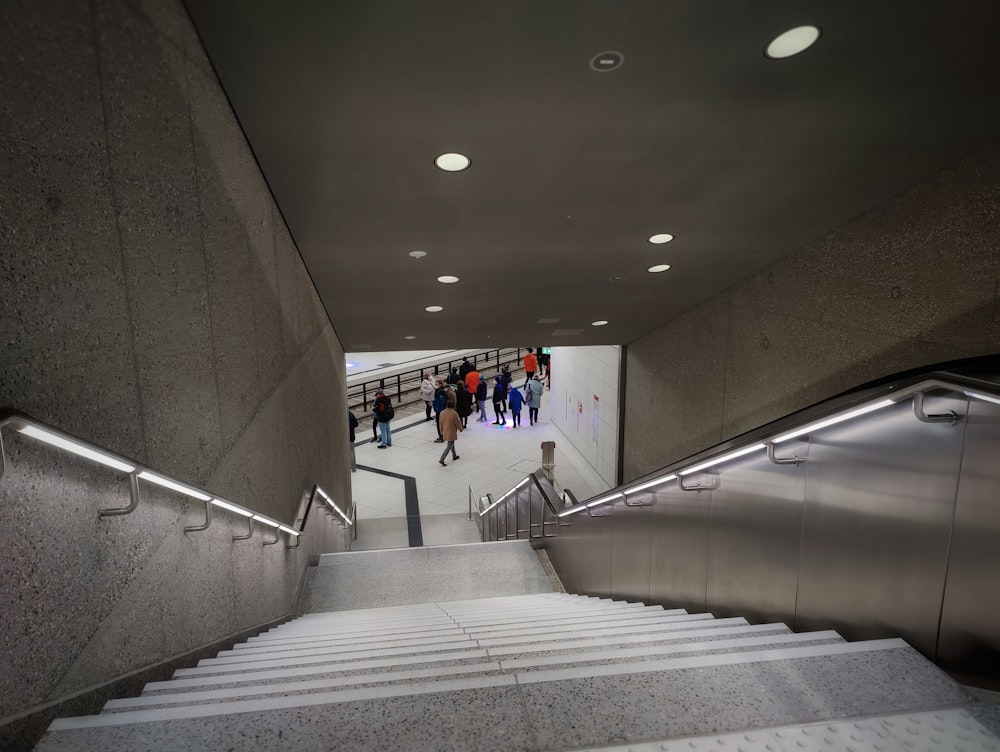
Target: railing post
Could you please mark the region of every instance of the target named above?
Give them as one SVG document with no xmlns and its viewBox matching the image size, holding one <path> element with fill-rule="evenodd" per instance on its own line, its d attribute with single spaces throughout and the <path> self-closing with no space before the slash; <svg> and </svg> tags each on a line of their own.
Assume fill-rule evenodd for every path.
<svg viewBox="0 0 1000 752">
<path fill-rule="evenodd" d="M 397 387 L 397 403 L 401 403 L 402 392 L 401 385 L 401 374 L 396 375 Z"/>
</svg>

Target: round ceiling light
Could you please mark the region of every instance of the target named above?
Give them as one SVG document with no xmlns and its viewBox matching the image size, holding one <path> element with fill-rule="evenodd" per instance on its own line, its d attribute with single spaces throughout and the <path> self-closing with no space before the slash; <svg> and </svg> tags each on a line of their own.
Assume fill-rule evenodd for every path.
<svg viewBox="0 0 1000 752">
<path fill-rule="evenodd" d="M 592 322 L 592 326 L 603 326 L 608 324 L 609 322 L 606 320 L 600 320 Z"/>
<path fill-rule="evenodd" d="M 445 171 L 454 172 L 465 170 L 469 167 L 471 162 L 469 158 L 463 154 L 453 153 L 446 153 L 438 156 L 435 160 L 435 165 L 440 169 Z"/>
<path fill-rule="evenodd" d="M 416 339 L 414 335 L 406 335 L 403 339 L 410 340 Z"/>
<path fill-rule="evenodd" d="M 451 284 L 456 283 L 460 281 L 459 277 L 451 275 L 442 275 L 437 278 L 438 282 L 446 284 Z"/>
<path fill-rule="evenodd" d="M 428 254 L 424 251 L 420 250 L 415 250 L 408 253 L 408 255 L 416 259 L 419 259 L 424 257 Z"/>
<path fill-rule="evenodd" d="M 766 57 L 773 59 L 783 59 L 799 54 L 813 45 L 818 39 L 820 35 L 820 28 L 810 25 L 804 25 L 787 30 L 772 40 L 765 50 Z"/>
<path fill-rule="evenodd" d="M 649 267 L 647 271 L 651 273 L 657 273 L 667 271 L 672 267 L 668 264 L 659 264 Z"/>
<path fill-rule="evenodd" d="M 425 311 L 430 312 L 439 312 L 443 310 L 443 306 L 433 305 L 425 307 Z"/>
<path fill-rule="evenodd" d="M 648 242 L 652 244 L 663 244 L 671 242 L 674 238 L 673 234 L 663 233 L 661 234 L 655 234 L 648 238 Z"/>
</svg>

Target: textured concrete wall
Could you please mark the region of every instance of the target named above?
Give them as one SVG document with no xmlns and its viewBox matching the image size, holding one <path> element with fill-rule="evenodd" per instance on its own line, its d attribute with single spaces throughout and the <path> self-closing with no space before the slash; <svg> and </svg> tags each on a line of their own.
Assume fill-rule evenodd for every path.
<svg viewBox="0 0 1000 752">
<path fill-rule="evenodd" d="M 82 437 L 293 525 L 313 482 L 341 501 L 349 499 L 344 356 L 303 265 L 179 0 L 148 2 L 54 0 L 43 3 L 0 3 L 0 160 L 0 406 L 18 408 Z M 246 526 L 223 514 L 208 532 L 184 535 L 183 525 L 198 524 L 203 509 L 174 494 L 144 487 L 144 504 L 131 516 L 98 520 L 98 507 L 128 504 L 126 477 L 4 432 L 9 468 L 0 483 L 0 666 L 0 724 L 34 708 L 283 615 L 292 610 L 295 589 L 311 555 L 345 548 L 344 532 L 317 514 L 299 550 L 230 540 Z"/>
<path fill-rule="evenodd" d="M 895 372 L 952 359 L 1000 352 L 1000 148 L 1000 144 L 973 155 L 735 286 L 666 325 L 627 346 L 624 478 L 630 479 L 862 383 Z"/>
</svg>

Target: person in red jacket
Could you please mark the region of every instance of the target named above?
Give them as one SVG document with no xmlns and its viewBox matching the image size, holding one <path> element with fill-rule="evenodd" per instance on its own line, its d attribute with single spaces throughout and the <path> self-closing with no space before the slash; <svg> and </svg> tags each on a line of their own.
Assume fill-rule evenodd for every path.
<svg viewBox="0 0 1000 752">
<path fill-rule="evenodd" d="M 474 396 L 477 395 L 478 387 L 481 380 L 480 375 L 474 366 L 466 375 L 464 381 L 469 394 Z M 476 412 L 479 412 L 479 403 L 475 401 L 475 408 Z"/>
<path fill-rule="evenodd" d="M 528 346 L 527 353 L 523 359 L 523 364 L 525 369 L 526 379 L 525 385 L 526 387 L 537 371 L 537 358 L 532 348 Z"/>
</svg>

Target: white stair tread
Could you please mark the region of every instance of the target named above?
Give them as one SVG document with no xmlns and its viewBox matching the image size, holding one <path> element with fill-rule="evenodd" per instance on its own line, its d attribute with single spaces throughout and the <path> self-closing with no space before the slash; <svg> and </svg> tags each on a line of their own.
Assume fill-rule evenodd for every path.
<svg viewBox="0 0 1000 752">
<path fill-rule="evenodd" d="M 590 662 L 612 660 L 622 663 L 629 660 L 640 660 L 705 651 L 719 651 L 781 645 L 789 647 L 796 643 L 825 641 L 843 642 L 835 631 L 822 632 L 748 637 L 671 646 L 649 646 L 584 652 L 562 655 L 425 668 L 419 668 L 388 672 L 352 673 L 344 676 L 261 685 L 233 686 L 204 691 L 193 690 L 112 700 L 104 706 L 106 710 L 219 700 L 229 698 L 305 691 L 354 685 L 405 681 L 416 679 L 498 671 L 513 673 L 534 667 L 561 665 L 580 665 Z"/>
<path fill-rule="evenodd" d="M 110 714 L 56 719 L 48 730 L 53 731 L 231 714 L 320 705 L 357 700 L 454 691 L 464 689 L 505 686 L 516 683 L 527 684 L 602 676 L 646 673 L 678 669 L 751 663 L 906 648 L 906 642 L 897 638 L 851 643 L 843 643 L 752 652 L 665 659 L 621 666 L 609 665 L 541 671 L 516 675 L 480 676 L 463 679 L 397 684 L 369 688 L 231 702 L 131 711 Z"/>
</svg>

